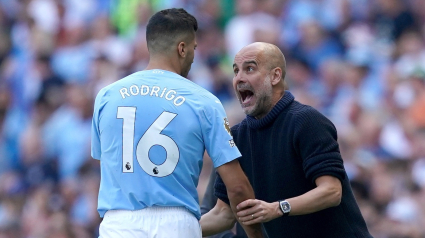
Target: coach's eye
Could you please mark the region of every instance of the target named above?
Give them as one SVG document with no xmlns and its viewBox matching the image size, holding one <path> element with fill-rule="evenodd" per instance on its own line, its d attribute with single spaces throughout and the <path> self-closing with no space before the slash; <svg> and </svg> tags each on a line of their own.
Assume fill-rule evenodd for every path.
<svg viewBox="0 0 425 238">
<path fill-rule="evenodd" d="M 254 70 L 254 68 L 250 66 L 248 66 L 247 69 L 248 72 L 250 72 Z"/>
<path fill-rule="evenodd" d="M 234 72 L 235 76 L 238 74 L 239 70 L 238 69 L 234 69 Z"/>
</svg>

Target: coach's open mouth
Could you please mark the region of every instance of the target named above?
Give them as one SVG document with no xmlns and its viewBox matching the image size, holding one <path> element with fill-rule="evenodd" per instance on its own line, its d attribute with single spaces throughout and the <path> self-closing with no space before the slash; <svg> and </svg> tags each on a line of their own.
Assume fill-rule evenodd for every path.
<svg viewBox="0 0 425 238">
<path fill-rule="evenodd" d="M 245 89 L 243 90 L 239 90 L 239 92 L 242 104 L 243 103 L 248 103 L 254 95 L 254 93 L 252 91 Z"/>
</svg>

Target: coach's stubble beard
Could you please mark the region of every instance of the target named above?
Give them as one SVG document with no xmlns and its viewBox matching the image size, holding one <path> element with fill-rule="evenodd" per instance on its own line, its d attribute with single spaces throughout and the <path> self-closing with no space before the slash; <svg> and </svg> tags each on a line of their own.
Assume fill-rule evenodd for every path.
<svg viewBox="0 0 425 238">
<path fill-rule="evenodd" d="M 250 108 L 243 108 L 245 114 L 257 118 L 255 119 L 260 119 L 266 116 L 271 110 L 273 106 L 272 99 L 272 89 L 271 80 L 270 76 L 267 76 L 264 81 L 263 87 L 260 89 L 255 91 L 254 93 L 256 100 L 255 104 Z M 242 107 L 242 105 L 241 100 L 239 100 L 241 104 Z"/>
</svg>

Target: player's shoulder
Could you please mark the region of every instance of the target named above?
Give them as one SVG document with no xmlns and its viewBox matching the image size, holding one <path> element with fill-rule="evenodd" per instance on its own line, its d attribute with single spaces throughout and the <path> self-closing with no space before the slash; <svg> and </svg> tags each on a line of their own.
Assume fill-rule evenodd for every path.
<svg viewBox="0 0 425 238">
<path fill-rule="evenodd" d="M 172 72 L 164 71 L 163 75 L 169 84 L 178 84 L 178 88 L 184 88 L 189 91 L 190 96 L 192 100 L 190 100 L 192 105 L 196 104 L 197 105 L 203 107 L 207 106 L 209 108 L 220 105 L 222 107 L 221 101 L 214 95 L 206 89 L 192 81 L 182 76 Z"/>
<path fill-rule="evenodd" d="M 210 101 L 216 101 L 220 102 L 218 98 L 209 91 L 201 86 L 190 80 L 182 77 L 178 75 L 179 79 L 180 77 L 181 82 L 185 84 L 185 86 L 192 90 L 195 94 L 196 97 L 198 97 L 198 99 L 202 100 L 202 99 Z"/>
<path fill-rule="evenodd" d="M 187 80 L 188 85 L 190 85 L 191 89 L 192 91 L 193 89 L 193 94 L 196 100 L 200 103 L 209 107 L 223 107 L 221 101 L 213 94 L 206 89 L 189 80 Z"/>
<path fill-rule="evenodd" d="M 119 87 L 121 87 L 125 84 L 130 80 L 137 77 L 139 74 L 139 72 L 138 72 L 131 74 L 116 81 L 110 84 L 105 86 L 99 90 L 98 95 L 98 96 L 102 96 L 107 94 L 109 92 Z"/>
<path fill-rule="evenodd" d="M 96 98 L 96 103 L 99 103 L 107 94 L 113 86 L 114 82 L 113 84 L 108 84 L 110 85 L 105 86 L 98 91 Z"/>
<path fill-rule="evenodd" d="M 204 101 L 210 104 L 219 106 L 223 107 L 221 102 L 217 97 L 207 90 L 201 87 L 199 91 L 198 90 L 198 95 L 197 95 L 199 99 Z"/>
<path fill-rule="evenodd" d="M 134 74 L 128 76 L 120 81 L 132 80 L 133 78 L 150 77 L 160 78 L 163 83 L 169 85 L 174 85 L 174 86 L 178 85 L 179 88 L 184 88 L 190 90 L 191 94 L 197 99 L 200 100 L 204 99 L 210 101 L 219 101 L 214 95 L 204 88 L 190 80 L 174 72 L 159 69 L 149 70 L 140 71 Z"/>
<path fill-rule="evenodd" d="M 222 106 L 221 101 L 214 95 L 206 89 L 190 80 L 179 75 L 173 73 L 174 76 L 177 83 L 186 88 L 190 90 L 195 100 L 195 102 L 199 102 L 204 105 L 210 105 L 208 106 L 215 105 L 213 106 L 218 105 Z"/>
</svg>

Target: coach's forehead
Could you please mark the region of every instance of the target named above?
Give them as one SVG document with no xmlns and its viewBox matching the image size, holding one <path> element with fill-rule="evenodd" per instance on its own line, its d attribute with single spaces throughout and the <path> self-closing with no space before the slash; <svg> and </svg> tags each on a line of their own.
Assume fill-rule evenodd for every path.
<svg viewBox="0 0 425 238">
<path fill-rule="evenodd" d="M 254 43 L 244 47 L 236 54 L 234 61 L 235 64 L 239 66 L 241 65 L 245 62 L 251 61 L 255 61 L 259 66 L 263 61 L 263 54 L 264 48 L 262 45 Z"/>
</svg>

